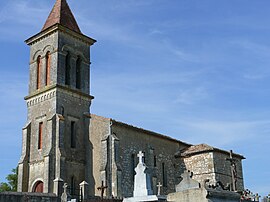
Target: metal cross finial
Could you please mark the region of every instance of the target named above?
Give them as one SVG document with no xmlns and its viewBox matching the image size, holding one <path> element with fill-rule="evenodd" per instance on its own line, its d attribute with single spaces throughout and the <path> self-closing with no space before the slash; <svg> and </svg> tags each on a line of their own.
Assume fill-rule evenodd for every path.
<svg viewBox="0 0 270 202">
<path fill-rule="evenodd" d="M 157 194 L 159 197 L 161 190 L 162 184 L 159 182 L 157 185 Z"/>
<path fill-rule="evenodd" d="M 142 151 L 139 151 L 138 155 L 137 153 L 137 157 L 139 158 L 139 163 L 142 164 L 143 163 L 143 159 L 144 155 Z"/>
<path fill-rule="evenodd" d="M 107 190 L 108 186 L 104 186 L 104 181 L 102 181 L 101 186 L 96 189 L 101 190 L 101 196 L 102 200 L 104 196 L 104 192 L 106 188 Z"/>
</svg>

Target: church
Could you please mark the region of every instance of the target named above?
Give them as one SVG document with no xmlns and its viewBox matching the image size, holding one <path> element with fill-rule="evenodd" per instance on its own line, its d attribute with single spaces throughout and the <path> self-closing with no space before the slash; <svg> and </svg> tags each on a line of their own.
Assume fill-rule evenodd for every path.
<svg viewBox="0 0 270 202">
<path fill-rule="evenodd" d="M 242 167 L 243 156 L 204 144 L 194 145 L 177 140 L 170 137 L 109 118 L 99 116 L 90 113 L 91 105 L 94 98 L 91 94 L 90 83 L 90 47 L 95 44 L 96 40 L 82 33 L 66 0 L 56 0 L 55 4 L 40 32 L 26 40 L 26 44 L 30 46 L 29 81 L 29 90 L 25 100 L 27 104 L 27 121 L 22 131 L 23 140 L 22 145 L 22 153 L 18 165 L 18 192 L 30 192 L 59 193 L 57 183 L 62 181 L 68 184 L 71 195 L 77 195 L 79 184 L 84 181 L 89 184 L 89 196 L 99 196 L 101 192 L 97 189 L 103 182 L 107 187 L 104 194 L 108 197 L 130 197 L 133 193 L 134 169 L 138 162 L 137 154 L 142 150 L 144 154 L 144 162 L 151 177 L 151 181 L 154 193 L 156 193 L 157 184 L 162 183 L 161 194 L 165 195 L 175 191 L 175 187 L 181 180 L 181 175 L 186 170 L 190 170 L 193 174 L 193 178 L 202 184 L 207 179 L 214 184 L 219 182 L 232 187 L 239 191 L 244 190 Z M 234 160 L 235 171 L 232 168 L 230 158 Z"/>
</svg>

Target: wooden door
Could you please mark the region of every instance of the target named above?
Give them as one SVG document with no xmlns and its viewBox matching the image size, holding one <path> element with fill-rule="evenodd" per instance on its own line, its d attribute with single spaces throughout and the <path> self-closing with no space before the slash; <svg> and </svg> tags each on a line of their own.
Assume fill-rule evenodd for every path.
<svg viewBox="0 0 270 202">
<path fill-rule="evenodd" d="M 41 193 L 43 193 L 43 183 L 44 182 L 41 181 L 37 182 L 34 188 L 34 192 Z"/>
</svg>

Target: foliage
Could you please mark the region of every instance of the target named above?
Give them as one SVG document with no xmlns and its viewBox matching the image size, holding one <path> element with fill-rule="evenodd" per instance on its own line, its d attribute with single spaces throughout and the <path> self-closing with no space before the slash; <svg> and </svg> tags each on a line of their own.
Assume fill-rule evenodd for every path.
<svg viewBox="0 0 270 202">
<path fill-rule="evenodd" d="M 12 169 L 12 173 L 6 176 L 8 177 L 6 177 L 7 183 L 5 182 L 0 183 L 0 192 L 11 191 L 17 191 L 18 174 L 18 166 L 16 169 Z"/>
<path fill-rule="evenodd" d="M 0 192 L 11 191 L 11 186 L 7 183 L 0 183 Z"/>
</svg>

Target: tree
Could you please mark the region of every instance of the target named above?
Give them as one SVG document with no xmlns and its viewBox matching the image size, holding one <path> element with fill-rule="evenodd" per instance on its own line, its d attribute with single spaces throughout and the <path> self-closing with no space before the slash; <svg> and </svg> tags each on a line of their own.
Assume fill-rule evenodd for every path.
<svg viewBox="0 0 270 202">
<path fill-rule="evenodd" d="M 5 182 L 0 183 L 0 192 L 9 191 L 17 191 L 17 187 L 18 175 L 18 166 L 16 169 L 12 169 L 12 173 L 8 175 L 7 174 L 6 180 L 8 181 L 7 183 Z"/>
<path fill-rule="evenodd" d="M 7 183 L 0 183 L 0 192 L 11 191 L 11 188 L 9 184 Z"/>
</svg>

